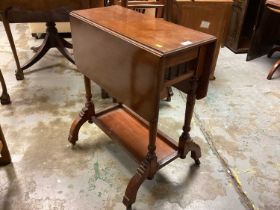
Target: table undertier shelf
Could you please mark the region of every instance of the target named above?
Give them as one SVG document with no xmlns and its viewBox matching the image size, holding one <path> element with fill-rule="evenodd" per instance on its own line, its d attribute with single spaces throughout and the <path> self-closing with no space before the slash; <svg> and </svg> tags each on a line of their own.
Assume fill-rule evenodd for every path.
<svg viewBox="0 0 280 210">
<path fill-rule="evenodd" d="M 149 127 L 140 119 L 124 107 L 119 107 L 114 109 L 110 109 L 108 112 L 104 112 L 96 117 L 94 118 L 95 123 L 110 137 L 120 142 L 134 157 L 139 163 L 144 160 L 147 154 L 148 149 L 149 137 Z M 172 140 L 168 137 L 164 135 L 160 132 L 158 132 L 156 142 L 156 150 L 157 160 L 160 168 L 167 164 L 173 160 L 178 157 L 178 148 Z"/>
</svg>

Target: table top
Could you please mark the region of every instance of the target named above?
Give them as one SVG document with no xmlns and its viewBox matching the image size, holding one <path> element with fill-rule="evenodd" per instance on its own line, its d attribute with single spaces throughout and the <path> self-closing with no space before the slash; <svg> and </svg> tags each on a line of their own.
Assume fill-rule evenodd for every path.
<svg viewBox="0 0 280 210">
<path fill-rule="evenodd" d="M 96 8 L 83 10 L 73 11 L 71 15 L 99 28 L 134 44 L 144 49 L 160 56 L 161 56 L 187 49 L 211 42 L 216 38 L 213 36 L 200 32 L 159 19 L 152 17 L 130 10 L 128 10 L 120 6 L 112 6 L 104 8 Z"/>
</svg>

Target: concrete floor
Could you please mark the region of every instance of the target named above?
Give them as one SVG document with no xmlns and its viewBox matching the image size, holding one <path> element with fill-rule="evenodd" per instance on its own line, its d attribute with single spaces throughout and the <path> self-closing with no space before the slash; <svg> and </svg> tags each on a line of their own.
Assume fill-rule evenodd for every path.
<svg viewBox="0 0 280 210">
<path fill-rule="evenodd" d="M 82 76 L 55 50 L 50 51 L 45 58 L 26 72 L 24 81 L 16 81 L 14 74 L 15 64 L 2 25 L 0 25 L 0 65 L 7 83 L 12 102 L 10 106 L 0 106 L 0 121 L 12 156 L 13 164 L 0 168 L 0 209 L 6 210 L 55 209 L 80 209 L 85 210 L 94 209 L 125 209 L 122 203 L 122 197 L 129 179 L 134 175 L 137 167 L 124 150 L 93 125 L 85 125 L 81 130 L 78 145 L 73 148 L 67 142 L 68 132 L 72 121 L 84 104 L 84 92 Z M 190 158 L 176 160 L 161 170 L 152 181 L 145 181 L 139 190 L 134 209 L 213 210 L 241 210 L 245 209 L 280 210 L 280 108 L 280 75 L 278 71 L 273 81 L 265 80 L 268 70 L 276 59 L 260 58 L 250 62 L 245 62 L 245 55 L 235 55 L 227 49 L 222 49 L 216 71 L 217 80 L 210 83 L 208 97 L 197 102 L 191 135 L 202 148 L 201 166 L 197 169 Z M 162 102 L 160 113 L 160 128 L 177 140 L 181 132 L 185 102 L 185 96 L 176 90 L 171 103 Z M 12 26 L 20 59 L 22 63 L 32 56 L 31 47 L 42 42 L 31 38 L 26 24 L 13 24 Z M 94 98 L 98 109 L 109 105 L 111 100 L 100 100 L 100 89 L 93 84 Z"/>
</svg>

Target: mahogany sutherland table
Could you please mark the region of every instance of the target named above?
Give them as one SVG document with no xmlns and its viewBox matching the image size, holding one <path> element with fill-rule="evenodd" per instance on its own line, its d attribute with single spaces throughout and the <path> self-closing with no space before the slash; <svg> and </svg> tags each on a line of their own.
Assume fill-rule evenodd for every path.
<svg viewBox="0 0 280 210">
<path fill-rule="evenodd" d="M 137 171 L 128 184 L 123 201 L 127 208 L 131 210 L 131 205 L 135 202 L 137 191 L 145 179 L 152 179 L 156 172 L 161 168 L 177 158 L 185 158 L 188 152 L 191 152 L 191 156 L 198 165 L 201 154 L 200 147 L 192 141 L 189 134 L 191 121 L 195 100 L 206 96 L 210 71 L 216 42 L 215 37 L 162 20 L 147 16 L 119 6 L 112 6 L 105 8 L 100 8 L 76 11 L 72 12 L 70 18 L 72 32 L 75 60 L 79 71 L 84 74 L 84 78 L 87 100 L 85 106 L 80 114 L 74 121 L 70 129 L 69 140 L 74 145 L 78 139 L 78 133 L 80 128 L 85 122 L 94 123 L 110 137 L 117 140 L 133 155 L 140 165 Z M 188 94 L 183 131 L 178 143 L 157 129 L 161 91 L 171 85 Z M 90 83 L 91 79 L 99 85 L 118 101 L 118 104 L 97 113 L 91 100 L 92 96 Z"/>
</svg>

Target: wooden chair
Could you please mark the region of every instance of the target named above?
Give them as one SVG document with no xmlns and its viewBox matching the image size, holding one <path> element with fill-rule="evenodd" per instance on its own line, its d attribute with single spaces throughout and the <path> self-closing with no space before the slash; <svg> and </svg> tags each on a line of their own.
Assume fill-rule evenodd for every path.
<svg viewBox="0 0 280 210">
<path fill-rule="evenodd" d="M 2 93 L 0 97 L 1 104 L 4 105 L 9 104 L 11 103 L 9 94 L 8 94 L 4 78 L 2 74 L 1 69 L 0 70 L 0 80 L 2 88 Z"/>
<path fill-rule="evenodd" d="M 280 1 L 278 0 L 267 0 L 266 4 L 267 8 L 276 13 L 280 15 Z M 268 80 L 271 80 L 273 75 L 280 66 L 280 58 L 273 66 L 269 73 L 267 77 Z M 280 47 L 275 47 L 277 48 L 274 48 L 268 53 L 268 57 L 271 57 L 273 53 L 278 52 L 276 51 L 280 51 Z"/>
<path fill-rule="evenodd" d="M 10 155 L 5 139 L 0 125 L 0 166 L 3 166 L 8 164 L 11 163 L 11 159 Z"/>
</svg>

